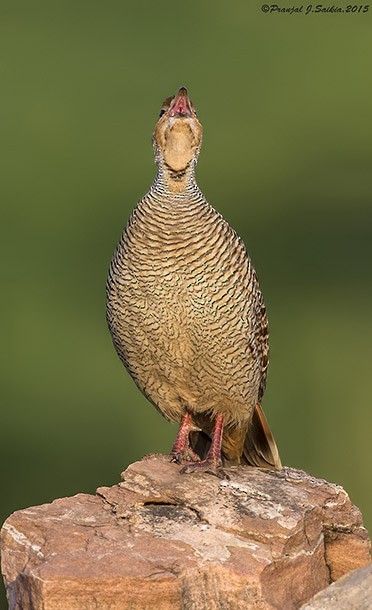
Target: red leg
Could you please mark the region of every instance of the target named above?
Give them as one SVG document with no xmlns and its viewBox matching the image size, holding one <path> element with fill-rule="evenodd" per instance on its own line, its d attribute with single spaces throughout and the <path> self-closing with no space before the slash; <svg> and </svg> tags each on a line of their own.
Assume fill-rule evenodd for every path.
<svg viewBox="0 0 372 610">
<path fill-rule="evenodd" d="M 190 430 L 195 430 L 195 426 L 192 420 L 190 412 L 186 411 L 181 421 L 177 436 L 172 448 L 171 452 L 175 460 L 179 463 L 186 461 L 196 461 L 200 460 L 199 456 L 194 452 L 190 446 L 189 436 Z"/>
<path fill-rule="evenodd" d="M 203 472 L 209 472 L 223 478 L 228 478 L 222 469 L 221 448 L 223 431 L 224 421 L 224 415 L 218 414 L 215 419 L 211 446 L 206 459 L 195 463 L 186 464 L 181 470 L 181 473 L 187 473 L 200 471 Z"/>
<path fill-rule="evenodd" d="M 215 419 L 214 427 L 213 431 L 212 442 L 210 449 L 208 453 L 208 458 L 212 459 L 212 460 L 221 462 L 221 448 L 223 432 L 224 420 L 224 415 L 217 415 Z"/>
</svg>

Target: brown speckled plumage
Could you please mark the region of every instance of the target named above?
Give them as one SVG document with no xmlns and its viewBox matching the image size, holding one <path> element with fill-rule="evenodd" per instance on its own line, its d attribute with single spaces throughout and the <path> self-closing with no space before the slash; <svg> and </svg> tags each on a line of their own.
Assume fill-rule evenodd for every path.
<svg viewBox="0 0 372 610">
<path fill-rule="evenodd" d="M 185 89 L 181 88 L 177 96 L 166 100 L 163 114 L 155 128 L 154 145 L 158 171 L 153 185 L 133 211 L 112 260 L 107 285 L 107 317 L 115 348 L 139 388 L 167 419 L 178 422 L 188 413 L 191 424 L 186 429 L 186 438 L 191 428 L 199 427 L 202 432 L 194 432 L 192 444 L 202 458 L 207 458 L 206 471 L 211 469 L 207 454 L 216 416 L 223 415 L 222 449 L 224 461 L 249 463 L 279 469 L 280 459 L 260 405 L 265 386 L 268 361 L 268 327 L 264 303 L 255 272 L 242 240 L 222 217 L 206 200 L 195 182 L 194 171 L 201 142 L 201 127 Z M 175 449 L 179 461 L 198 458 L 188 446 L 188 439 Z M 214 466 L 219 467 L 219 456 L 212 455 Z M 199 465 L 186 466 L 185 470 L 195 470 Z"/>
</svg>

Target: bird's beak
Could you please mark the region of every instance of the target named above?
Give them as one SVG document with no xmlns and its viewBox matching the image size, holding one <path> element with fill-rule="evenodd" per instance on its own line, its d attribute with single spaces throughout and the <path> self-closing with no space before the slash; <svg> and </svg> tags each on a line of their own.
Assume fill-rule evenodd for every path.
<svg viewBox="0 0 372 610">
<path fill-rule="evenodd" d="M 171 117 L 177 116 L 186 117 L 192 117 L 192 111 L 191 102 L 188 96 L 187 90 L 185 87 L 181 87 L 172 102 L 168 114 Z"/>
</svg>

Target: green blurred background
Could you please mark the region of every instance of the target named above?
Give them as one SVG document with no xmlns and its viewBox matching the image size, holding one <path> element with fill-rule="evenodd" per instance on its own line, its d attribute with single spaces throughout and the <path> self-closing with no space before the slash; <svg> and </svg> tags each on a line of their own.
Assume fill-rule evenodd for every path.
<svg viewBox="0 0 372 610">
<path fill-rule="evenodd" d="M 3 520 L 14 510 L 118 482 L 121 470 L 147 452 L 168 452 L 176 432 L 139 393 L 116 356 L 105 322 L 105 282 L 109 261 L 131 209 L 149 187 L 155 174 L 150 138 L 162 100 L 182 85 L 187 85 L 204 127 L 204 143 L 197 170 L 198 182 L 210 202 L 222 212 L 243 237 L 257 269 L 268 308 L 271 333 L 271 364 L 264 406 L 285 463 L 343 485 L 363 513 L 366 526 L 372 527 L 371 455 L 372 341 L 372 228 L 371 181 L 372 147 L 371 14 L 264 15 L 258 2 L 220 0 L 161 4 L 148 1 L 65 1 L 0 3 L 1 99 L 1 359 L 1 516 Z"/>
</svg>

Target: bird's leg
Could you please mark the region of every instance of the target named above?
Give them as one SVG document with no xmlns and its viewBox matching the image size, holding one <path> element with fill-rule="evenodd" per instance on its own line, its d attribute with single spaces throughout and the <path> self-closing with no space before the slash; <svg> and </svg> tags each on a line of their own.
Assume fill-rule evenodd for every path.
<svg viewBox="0 0 372 610">
<path fill-rule="evenodd" d="M 198 471 L 211 473 L 221 478 L 229 478 L 222 469 L 221 448 L 223 431 L 224 421 L 224 416 L 220 414 L 215 417 L 215 419 L 211 445 L 206 458 L 204 460 L 194 463 L 187 464 L 179 471 L 182 473 L 199 472 Z"/>
<path fill-rule="evenodd" d="M 171 453 L 175 462 L 180 463 L 191 461 L 193 462 L 200 461 L 200 457 L 192 449 L 190 445 L 189 433 L 196 429 L 190 412 L 186 411 L 181 421 L 177 436 L 172 448 Z"/>
</svg>

